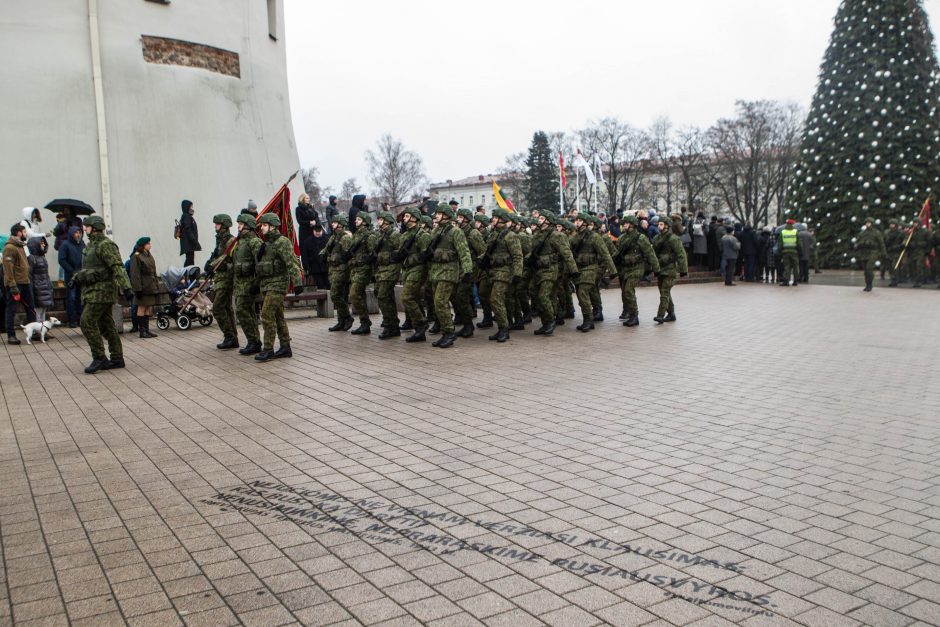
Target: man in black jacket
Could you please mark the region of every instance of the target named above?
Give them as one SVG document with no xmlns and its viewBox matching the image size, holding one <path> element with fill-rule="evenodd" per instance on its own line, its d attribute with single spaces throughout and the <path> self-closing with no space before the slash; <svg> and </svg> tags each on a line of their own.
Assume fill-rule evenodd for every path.
<svg viewBox="0 0 940 627">
<path fill-rule="evenodd" d="M 304 193 L 299 196 L 298 204 L 295 211 L 297 224 L 298 236 L 298 242 L 301 250 L 302 262 L 303 267 L 306 268 L 308 264 L 308 260 L 303 257 L 304 242 L 312 235 L 314 227 L 320 224 L 319 215 L 315 208 L 309 203 L 310 198 L 308 194 Z"/>
<path fill-rule="evenodd" d="M 194 211 L 194 207 L 192 201 L 184 199 L 181 203 L 182 214 L 179 223 L 180 254 L 185 256 L 184 267 L 186 267 L 194 265 L 194 253 L 201 250 L 201 246 L 198 240 L 198 230 L 197 225 L 193 217 Z"/>
<path fill-rule="evenodd" d="M 348 219 L 350 232 L 355 233 L 356 227 L 356 218 L 361 211 L 368 212 L 368 207 L 365 203 L 366 197 L 364 194 L 358 194 L 353 196 L 352 200 L 352 204 L 349 210 Z"/>
<path fill-rule="evenodd" d="M 740 238 L 741 245 L 740 254 L 743 258 L 745 282 L 751 282 L 755 281 L 757 263 L 757 259 L 759 252 L 759 242 L 758 237 L 750 223 L 745 223 Z"/>
</svg>

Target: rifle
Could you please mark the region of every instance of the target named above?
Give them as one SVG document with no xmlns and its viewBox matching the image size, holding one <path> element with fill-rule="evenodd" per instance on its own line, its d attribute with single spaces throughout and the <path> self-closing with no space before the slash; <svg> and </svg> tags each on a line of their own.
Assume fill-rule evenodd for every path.
<svg viewBox="0 0 940 627">
<path fill-rule="evenodd" d="M 441 228 L 441 230 L 438 234 L 425 250 L 419 253 L 419 259 L 423 264 L 430 260 L 442 238 L 452 227 L 451 223 L 446 225 L 447 226 Z"/>
<path fill-rule="evenodd" d="M 411 237 L 411 238 L 405 247 L 404 251 L 394 251 L 391 253 L 393 262 L 400 263 L 404 261 L 412 252 L 416 243 L 420 227 L 416 227 L 412 229 L 414 232 Z"/>
<path fill-rule="evenodd" d="M 499 241 L 505 236 L 509 229 L 506 227 L 499 231 L 497 234 L 487 247 L 486 251 L 477 259 L 477 264 L 480 269 L 486 270 L 490 268 L 491 264 L 490 257 Z"/>
<path fill-rule="evenodd" d="M 526 267 L 531 270 L 535 270 L 537 267 L 537 260 L 540 256 L 545 246 L 553 234 L 549 231 L 540 244 L 537 250 L 532 251 L 526 261 Z"/>
</svg>

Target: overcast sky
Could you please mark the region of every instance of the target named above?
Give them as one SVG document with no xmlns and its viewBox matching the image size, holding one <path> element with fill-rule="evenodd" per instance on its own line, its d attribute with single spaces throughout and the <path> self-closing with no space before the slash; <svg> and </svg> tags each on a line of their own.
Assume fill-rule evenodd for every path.
<svg viewBox="0 0 940 627">
<path fill-rule="evenodd" d="M 667 115 L 677 124 L 709 125 L 720 117 L 731 115 L 737 99 L 780 99 L 809 105 L 840 0 L 601 0 L 585 3 L 542 0 L 535 2 L 479 0 L 472 2 L 360 0 L 353 2 L 285 1 L 288 70 L 294 128 L 302 166 L 320 168 L 320 184 L 338 189 L 344 179 L 354 176 L 368 193 L 372 190 L 363 155 L 383 133 L 390 133 L 422 156 L 427 176 L 434 182 L 494 172 L 511 153 L 527 150 L 533 131 L 573 131 L 595 118 L 612 115 L 643 128 L 659 115 Z M 940 25 L 940 0 L 925 0 L 935 35 Z"/>
</svg>

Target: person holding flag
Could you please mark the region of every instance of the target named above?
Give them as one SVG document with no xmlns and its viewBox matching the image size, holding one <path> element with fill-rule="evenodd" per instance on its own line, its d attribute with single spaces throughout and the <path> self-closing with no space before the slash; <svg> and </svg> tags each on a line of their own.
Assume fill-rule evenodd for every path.
<svg viewBox="0 0 940 627">
<path fill-rule="evenodd" d="M 261 321 L 263 328 L 263 350 L 255 356 L 255 360 L 263 362 L 271 359 L 292 357 L 289 332 L 284 315 L 284 299 L 292 284 L 296 286 L 294 291 L 298 294 L 304 290 L 300 284 L 302 278 L 296 254 L 290 240 L 280 233 L 281 219 L 271 211 L 260 216 L 258 220 L 263 241 L 256 257 L 255 269 L 263 299 L 261 314 Z M 276 334 L 280 342 L 280 348 L 275 352 L 272 345 Z"/>
</svg>

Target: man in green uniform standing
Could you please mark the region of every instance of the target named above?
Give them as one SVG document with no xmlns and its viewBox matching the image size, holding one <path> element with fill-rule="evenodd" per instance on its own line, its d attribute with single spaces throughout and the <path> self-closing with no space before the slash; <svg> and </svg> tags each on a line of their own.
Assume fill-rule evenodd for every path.
<svg viewBox="0 0 940 627">
<path fill-rule="evenodd" d="M 280 219 L 272 213 L 266 213 L 258 219 L 263 242 L 256 257 L 256 271 L 260 284 L 260 289 L 263 299 L 261 314 L 261 320 L 263 328 L 263 347 L 261 352 L 254 357 L 256 361 L 266 361 L 276 358 L 287 358 L 292 356 L 288 327 L 284 315 L 284 299 L 292 283 L 296 286 L 295 293 L 302 293 L 300 267 L 291 242 L 279 232 Z M 273 345 L 276 334 L 281 344 L 275 353 Z"/>
<path fill-rule="evenodd" d="M 875 228 L 873 219 L 869 216 L 865 221 L 862 231 L 856 239 L 856 247 L 860 261 L 864 269 L 865 285 L 864 292 L 872 292 L 875 273 L 880 266 L 887 253 L 883 237 L 879 230 Z"/>
<path fill-rule="evenodd" d="M 616 274 L 617 270 L 606 245 L 602 240 L 600 235 L 593 230 L 593 219 L 589 214 L 581 212 L 578 216 L 574 224 L 577 230 L 577 234 L 572 244 L 573 254 L 578 267 L 577 294 L 583 320 L 576 328 L 583 332 L 588 332 L 594 329 L 594 313 L 592 293 L 597 286 L 598 278 L 602 272 Z"/>
<path fill-rule="evenodd" d="M 234 274 L 232 260 L 226 252 L 231 241 L 234 237 L 230 231 L 232 224 L 230 216 L 223 214 L 218 214 L 212 217 L 216 232 L 216 244 L 212 254 L 206 264 L 208 274 L 214 277 L 214 288 L 212 312 L 223 334 L 223 341 L 217 345 L 217 349 L 230 349 L 239 347 L 233 306 Z"/>
<path fill-rule="evenodd" d="M 929 250 L 929 233 L 923 228 L 920 219 L 915 219 L 911 225 L 912 229 L 911 237 L 907 249 L 907 254 L 909 258 L 909 270 L 914 288 L 921 288 L 925 280 L 925 273 L 926 257 Z"/>
<path fill-rule="evenodd" d="M 456 218 L 457 225 L 464 234 L 469 248 L 474 270 L 474 275 L 469 283 L 460 283 L 455 291 L 454 309 L 457 316 L 457 323 L 463 325 L 457 333 L 458 337 L 467 338 L 472 337 L 474 330 L 475 307 L 473 305 L 473 279 L 477 278 L 477 261 L 479 257 L 485 250 L 486 244 L 482 235 L 474 226 L 474 217 L 470 209 L 457 209 Z"/>
<path fill-rule="evenodd" d="M 399 322 L 395 297 L 395 288 L 401 273 L 401 265 L 397 258 L 396 253 L 400 246 L 401 235 L 398 230 L 394 216 L 389 212 L 384 211 L 378 213 L 379 234 L 375 246 L 376 267 L 375 272 L 375 289 L 379 308 L 382 315 L 382 325 L 383 329 L 379 336 L 381 340 L 396 337 L 400 337 Z"/>
<path fill-rule="evenodd" d="M 84 230 L 90 241 L 83 251 L 81 268 L 72 279 L 80 286 L 83 309 L 80 321 L 80 328 L 91 350 L 92 362 L 84 371 L 89 375 L 103 370 L 125 367 L 121 340 L 115 326 L 112 310 L 120 289 L 126 301 L 131 302 L 134 294 L 117 245 L 104 235 L 105 223 L 101 216 L 91 215 L 83 219 Z M 110 359 L 106 358 L 103 339 L 107 341 Z"/>
<path fill-rule="evenodd" d="M 634 215 L 626 215 L 622 222 L 622 230 L 614 260 L 619 270 L 619 279 L 621 287 L 623 307 L 626 317 L 622 326 L 633 327 L 639 325 L 638 310 L 638 304 L 635 290 L 645 273 L 651 271 L 658 277 L 660 276 L 660 265 L 649 239 L 638 228 L 639 222 Z"/>
<path fill-rule="evenodd" d="M 434 287 L 434 311 L 443 336 L 432 344 L 441 348 L 450 348 L 456 339 L 455 328 L 451 312 L 451 304 L 458 282 L 470 283 L 472 279 L 472 264 L 469 248 L 463 232 L 452 223 L 456 215 L 449 205 L 439 204 L 435 210 L 435 217 L 438 221 L 438 225 L 431 234 L 432 240 L 422 258 L 430 262 L 429 279 Z"/>
<path fill-rule="evenodd" d="M 480 267 L 486 270 L 491 287 L 490 300 L 498 332 L 488 339 L 503 343 L 509 339 L 510 322 L 507 293 L 521 282 L 523 273 L 523 255 L 521 245 L 517 235 L 510 226 L 512 215 L 503 209 L 497 209 L 492 213 L 496 222 L 495 231 L 488 242 L 487 247 L 480 259 Z"/>
<path fill-rule="evenodd" d="M 360 325 L 350 332 L 354 335 L 369 335 L 371 331 L 371 322 L 367 305 L 366 288 L 372 280 L 372 273 L 373 256 L 377 239 L 376 235 L 372 229 L 371 215 L 361 211 L 355 218 L 355 229 L 350 246 L 345 256 L 349 265 L 350 277 L 349 299 L 352 306 L 354 315 L 358 316 Z"/>
<path fill-rule="evenodd" d="M 329 332 L 340 331 L 347 331 L 352 327 L 353 319 L 350 313 L 347 298 L 349 288 L 350 272 L 346 255 L 351 245 L 353 237 L 347 230 L 348 224 L 347 216 L 337 215 L 331 220 L 331 233 L 328 243 L 320 253 L 327 260 L 330 285 L 330 294 L 337 318 L 337 323 L 329 328 Z"/>
<path fill-rule="evenodd" d="M 664 225 L 662 231 L 652 240 L 652 246 L 659 262 L 660 270 L 659 280 L 660 303 L 657 315 L 654 319 L 659 324 L 676 321 L 674 301 L 671 296 L 671 291 L 676 281 L 677 275 L 684 278 L 688 273 L 687 256 L 680 240 L 669 225 Z M 798 262 L 795 270 L 798 274 Z"/>
<path fill-rule="evenodd" d="M 238 350 L 241 355 L 253 355 L 259 353 L 262 348 L 258 316 L 256 310 L 256 298 L 260 291 L 258 280 L 255 274 L 256 259 L 262 243 L 256 232 L 256 218 L 248 213 L 242 213 L 237 218 L 238 237 L 232 256 L 232 267 L 234 276 L 235 316 L 246 338 L 246 346 Z"/>
<path fill-rule="evenodd" d="M 790 218 L 786 222 L 786 226 L 781 232 L 779 238 L 779 247 L 781 253 L 783 268 L 783 276 L 780 280 L 780 285 L 785 286 L 790 284 L 791 272 L 793 278 L 792 283 L 793 287 L 799 285 L 799 260 L 802 250 L 802 244 L 799 238 L 798 233 L 794 226 L 796 221 Z"/>
<path fill-rule="evenodd" d="M 559 273 L 563 272 L 567 275 L 578 276 L 577 267 L 566 235 L 555 228 L 557 219 L 552 212 L 541 211 L 536 219 L 537 232 L 533 235 L 532 251 L 528 259 L 530 278 L 530 298 L 541 321 L 541 327 L 535 330 L 535 335 L 551 336 L 556 326 L 556 307 L 557 303 L 556 286 Z"/>
<path fill-rule="evenodd" d="M 897 220 L 893 219 L 889 221 L 889 228 L 884 237 L 884 241 L 887 255 L 883 262 L 887 265 L 890 278 L 889 288 L 898 286 L 900 272 L 903 268 L 903 263 L 897 269 L 895 266 L 904 247 L 905 237 L 903 231 L 899 228 Z"/>
<path fill-rule="evenodd" d="M 427 321 L 423 305 L 425 285 L 427 281 L 428 265 L 421 260 L 421 253 L 426 250 L 431 240 L 430 234 L 423 228 L 421 212 L 414 207 L 405 210 L 402 220 L 406 232 L 400 239 L 395 257 L 402 265 L 402 302 L 408 319 L 412 324 L 414 331 L 405 341 L 409 343 L 422 342 L 426 341 Z"/>
</svg>

